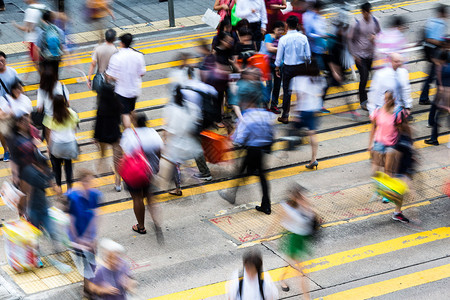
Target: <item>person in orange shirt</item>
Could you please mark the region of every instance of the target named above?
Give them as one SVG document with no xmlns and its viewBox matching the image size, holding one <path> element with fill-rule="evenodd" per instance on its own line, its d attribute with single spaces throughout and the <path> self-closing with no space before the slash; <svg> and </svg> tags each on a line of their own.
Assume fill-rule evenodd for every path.
<svg viewBox="0 0 450 300">
<path fill-rule="evenodd" d="M 114 14 L 110 7 L 112 0 L 86 0 L 87 20 L 93 24 L 95 30 L 98 31 L 99 37 L 99 41 L 103 43 L 104 35 L 104 29 L 107 27 L 106 22 L 107 22 L 106 18 L 108 15 L 112 17 L 113 20 L 115 20 Z"/>
</svg>

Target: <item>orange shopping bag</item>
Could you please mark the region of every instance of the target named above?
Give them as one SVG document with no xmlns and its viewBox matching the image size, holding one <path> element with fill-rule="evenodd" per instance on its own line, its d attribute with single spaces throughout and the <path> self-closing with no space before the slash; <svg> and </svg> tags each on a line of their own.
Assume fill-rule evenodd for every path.
<svg viewBox="0 0 450 300">
<path fill-rule="evenodd" d="M 247 60 L 247 66 L 251 66 L 260 69 L 262 73 L 262 80 L 265 81 L 271 79 L 271 71 L 269 58 L 267 55 L 261 54 L 256 54 L 252 56 Z"/>
<path fill-rule="evenodd" d="M 229 137 L 218 134 L 209 130 L 205 130 L 200 133 L 201 137 L 201 144 L 204 151 L 205 159 L 209 162 L 215 164 L 227 160 L 228 154 L 231 147 L 231 142 Z"/>
</svg>

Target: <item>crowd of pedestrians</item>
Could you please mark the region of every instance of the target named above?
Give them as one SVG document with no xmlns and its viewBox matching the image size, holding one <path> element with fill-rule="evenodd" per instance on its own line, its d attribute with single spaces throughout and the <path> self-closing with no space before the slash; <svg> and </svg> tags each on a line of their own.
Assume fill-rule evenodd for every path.
<svg viewBox="0 0 450 300">
<path fill-rule="evenodd" d="M 115 47 L 116 33 L 112 28 L 107 30 L 94 50 L 88 74 L 88 87 L 97 92 L 97 112 L 94 134 L 101 156 L 96 172 L 105 173 L 107 144 L 113 149 L 114 190 L 120 192 L 123 185 L 132 197 L 136 223 L 130 229 L 139 234 L 145 234 L 145 198 L 153 221 L 155 235 L 159 244 L 164 242 L 161 215 L 153 200 L 153 193 L 158 189 L 166 191 L 171 183 L 176 183 L 172 195 L 181 196 L 182 165 L 194 159 L 200 172 L 193 175 L 197 180 L 210 181 L 213 177 L 206 162 L 222 161 L 225 153 L 232 148 L 223 141 L 232 141 L 234 147 L 244 149 L 246 154 L 236 165 L 237 184 L 228 191 L 220 191 L 220 196 L 233 205 L 236 201 L 236 193 L 245 176 L 259 176 L 263 197 L 255 210 L 271 215 L 270 186 L 265 174 L 265 159 L 275 140 L 275 125 L 277 121 L 293 131 L 306 133 L 310 138 L 311 158 L 306 169 L 318 169 L 317 113 L 327 113 L 323 101 L 329 86 L 342 86 L 354 62 L 359 73 L 359 98 L 361 109 L 368 110 L 373 125 L 368 148 L 371 153 L 374 172 L 382 170 L 391 177 L 412 174 L 412 160 L 406 160 L 405 147 L 411 150 L 413 137 L 409 124 L 413 103 L 408 71 L 403 65 L 407 57 L 399 53 L 407 47 L 402 31 L 406 21 L 396 17 L 385 32 L 372 12 L 370 3 L 361 4 L 361 16 L 349 21 L 348 12 L 343 6 L 329 33 L 321 1 L 291 0 L 292 10 L 285 14 L 286 0 L 216 0 L 214 6 L 222 19 L 212 45 L 204 44 L 197 48 L 202 62 L 190 65 L 191 54 L 181 53 L 182 65 L 170 73 L 169 102 L 164 109 L 165 126 L 162 138 L 153 128 L 148 128 L 146 116 L 135 112 L 146 65 L 143 54 L 132 48 L 133 36 L 127 32 L 119 37 L 119 47 Z M 63 209 L 70 215 L 69 238 L 80 272 L 85 276 L 85 296 L 125 295 L 135 284 L 121 258 L 124 248 L 109 239 L 102 242 L 104 265 L 96 266 L 95 256 L 97 240 L 97 209 L 103 195 L 93 187 L 94 174 L 86 170 L 78 170 L 79 185 L 74 185 L 73 164 L 79 153 L 76 136 L 79 117 L 71 107 L 69 91 L 59 79 L 59 64 L 67 49 L 63 30 L 57 26 L 58 15 L 34 0 L 27 0 L 29 7 L 25 13 L 24 24 L 15 26 L 25 32 L 25 40 L 40 77 L 36 111 L 32 107 L 15 70 L 7 66 L 5 53 L 0 52 L 0 138 L 4 151 L 3 161 L 10 162 L 13 182 L 26 196 L 19 206 L 19 213 L 35 226 L 46 230 L 56 240 L 48 212 L 49 205 L 45 189 L 51 186 L 60 199 Z M 438 145 L 437 134 L 440 113 L 450 111 L 450 91 L 449 42 L 447 35 L 448 7 L 440 4 L 436 10 L 437 15 L 426 23 L 423 42 L 430 68 L 429 76 L 422 91 L 419 104 L 429 104 L 429 84 L 436 81 L 437 93 L 431 107 L 428 123 L 432 129 L 431 138 L 424 143 Z M 300 186 L 294 185 L 289 201 L 283 204 L 284 213 L 279 222 L 290 233 L 283 243 L 283 250 L 292 265 L 301 275 L 300 285 L 307 298 L 307 289 L 300 265 L 303 254 L 308 253 L 307 244 L 316 227 L 316 218 Z M 229 299 L 277 299 L 277 293 L 269 276 L 262 277 L 262 259 L 260 254 L 251 252 L 244 256 L 244 273 L 236 275 L 229 289 Z M 95 23 L 113 13 L 107 5 L 101 6 L 100 1 L 88 1 L 88 5 L 100 5 L 101 11 L 91 17 Z M 374 72 L 371 87 L 366 91 L 374 59 L 379 55 L 386 60 L 384 67 Z M 397 203 L 392 219 L 405 223 L 410 221 L 401 212 L 401 203 Z M 43 154 L 39 147 L 42 141 L 47 142 L 47 154 Z M 296 96 L 296 107 L 291 111 L 291 94 Z M 117 275 L 121 280 L 113 285 L 107 280 Z M 67 188 L 63 191 L 63 166 Z M 217 129 L 227 135 L 211 135 Z M 283 281 L 281 290 L 288 291 L 289 287 Z M 279 100 L 282 90 L 282 106 L 280 111 Z M 219 151 L 216 144 L 226 148 Z"/>
</svg>

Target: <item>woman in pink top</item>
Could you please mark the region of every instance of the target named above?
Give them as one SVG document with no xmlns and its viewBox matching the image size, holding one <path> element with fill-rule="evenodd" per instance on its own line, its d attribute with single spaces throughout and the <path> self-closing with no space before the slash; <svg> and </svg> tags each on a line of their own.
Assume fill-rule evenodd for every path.
<svg viewBox="0 0 450 300">
<path fill-rule="evenodd" d="M 371 152 L 373 160 L 373 171 L 380 171 L 384 166 L 384 172 L 391 176 L 395 175 L 397 162 L 397 152 L 394 148 L 399 138 L 399 127 L 403 120 L 397 116 L 402 115 L 395 111 L 395 101 L 392 92 L 388 91 L 385 94 L 385 102 L 383 106 L 375 110 L 371 116 L 372 124 L 372 128 L 369 143 L 369 150 Z"/>
<path fill-rule="evenodd" d="M 220 14 L 221 20 L 222 21 L 226 16 L 230 17 L 231 15 L 231 11 L 235 3 L 235 0 L 215 0 L 214 6 L 214 10 L 218 11 L 219 16 Z"/>
<path fill-rule="evenodd" d="M 385 94 L 385 103 L 381 108 L 377 108 L 370 117 L 372 121 L 372 128 L 370 138 L 368 151 L 371 151 L 372 159 L 373 172 L 380 171 L 384 168 L 384 172 L 393 178 L 396 173 L 398 168 L 398 162 L 400 158 L 400 153 L 394 148 L 400 137 L 400 132 L 409 132 L 409 128 L 406 120 L 407 112 L 402 108 L 395 108 L 395 100 L 391 91 L 387 91 Z M 401 213 L 401 204 L 396 204 L 396 208 L 394 212 L 393 219 L 406 223 L 410 221 Z M 387 199 L 382 198 L 384 203 L 388 202 Z"/>
</svg>

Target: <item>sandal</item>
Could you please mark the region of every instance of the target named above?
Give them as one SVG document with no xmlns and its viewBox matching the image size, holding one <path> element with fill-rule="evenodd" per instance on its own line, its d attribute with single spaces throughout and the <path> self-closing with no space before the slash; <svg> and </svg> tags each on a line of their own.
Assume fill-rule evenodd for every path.
<svg viewBox="0 0 450 300">
<path fill-rule="evenodd" d="M 173 190 L 168 192 L 170 193 L 168 194 L 178 196 L 182 196 L 182 191 Z"/>
<path fill-rule="evenodd" d="M 132 226 L 132 230 L 140 234 L 145 234 L 147 233 L 145 228 L 140 228 L 139 229 L 138 224 Z"/>
</svg>

